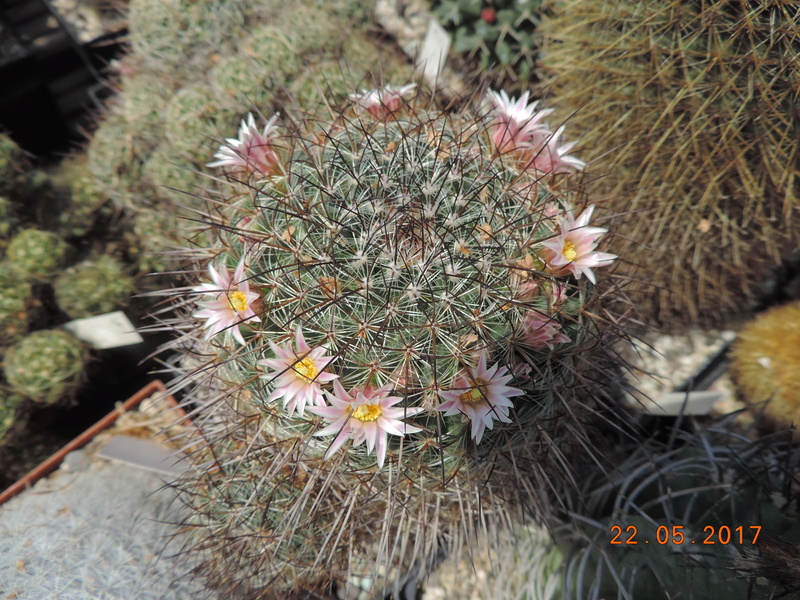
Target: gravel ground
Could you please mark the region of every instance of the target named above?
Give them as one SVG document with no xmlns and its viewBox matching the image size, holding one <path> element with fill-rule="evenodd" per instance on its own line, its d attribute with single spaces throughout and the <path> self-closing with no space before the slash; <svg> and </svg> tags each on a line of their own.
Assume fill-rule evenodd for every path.
<svg viewBox="0 0 800 600">
<path fill-rule="evenodd" d="M 64 468 L 7 503 L 0 512 L 0 597 L 18 600 L 186 600 L 212 599 L 199 583 L 181 575 L 186 565 L 167 557 L 176 544 L 167 545 L 171 522 L 181 518 L 172 490 L 164 489 L 159 476 L 140 469 L 97 459 L 90 460 L 85 453 L 79 451 L 69 456 Z"/>
</svg>

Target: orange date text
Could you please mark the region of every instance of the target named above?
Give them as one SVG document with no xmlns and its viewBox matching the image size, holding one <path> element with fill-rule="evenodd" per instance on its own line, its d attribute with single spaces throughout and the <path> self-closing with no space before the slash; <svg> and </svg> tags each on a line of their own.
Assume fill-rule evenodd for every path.
<svg viewBox="0 0 800 600">
<path fill-rule="evenodd" d="M 708 545 L 725 545 L 729 544 L 750 545 L 755 545 L 761 531 L 761 526 L 746 526 L 730 527 L 725 525 L 717 526 L 708 525 L 703 528 L 703 534 L 696 539 L 690 539 L 684 531 L 684 526 L 677 525 L 669 526 L 663 525 L 656 528 L 654 540 L 639 532 L 637 527 L 633 525 L 625 526 L 615 525 L 610 528 L 611 533 L 614 534 L 609 543 L 613 545 L 631 545 L 655 543 L 662 545 L 680 545 L 686 543 Z"/>
</svg>

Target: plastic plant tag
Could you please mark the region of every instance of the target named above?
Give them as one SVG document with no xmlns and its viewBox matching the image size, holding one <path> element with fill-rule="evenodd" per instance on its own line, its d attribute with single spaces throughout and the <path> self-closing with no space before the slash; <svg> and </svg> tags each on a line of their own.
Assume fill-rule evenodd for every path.
<svg viewBox="0 0 800 600">
<path fill-rule="evenodd" d="M 694 391 L 692 392 L 670 392 L 653 399 L 648 398 L 641 394 L 637 395 L 635 400 L 631 398 L 631 402 L 639 405 L 647 412 L 656 416 L 672 417 L 682 414 L 688 416 L 699 416 L 709 414 L 716 403 L 724 399 L 724 393 L 717 391 Z"/>
<path fill-rule="evenodd" d="M 144 341 L 141 335 L 136 331 L 134 326 L 121 310 L 101 315 L 74 320 L 65 324 L 64 328 L 74 336 L 99 350 L 107 349 L 136 344 Z"/>
<path fill-rule="evenodd" d="M 189 466 L 183 462 L 186 456 L 178 454 L 170 448 L 152 440 L 136 438 L 124 435 L 116 435 L 98 451 L 98 456 L 109 460 L 113 460 L 166 475 L 172 475 L 176 476 L 182 474 Z"/>
<path fill-rule="evenodd" d="M 446 60 L 448 54 L 451 41 L 449 35 L 435 19 L 431 19 L 420 51 L 417 60 L 417 66 L 422 69 L 424 77 L 431 85 L 435 85 Z"/>
</svg>

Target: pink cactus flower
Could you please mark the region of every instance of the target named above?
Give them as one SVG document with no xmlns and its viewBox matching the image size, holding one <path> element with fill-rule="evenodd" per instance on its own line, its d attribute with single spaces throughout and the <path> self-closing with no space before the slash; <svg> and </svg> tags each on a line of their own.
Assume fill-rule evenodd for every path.
<svg viewBox="0 0 800 600">
<path fill-rule="evenodd" d="M 559 217 L 561 231 L 559 235 L 543 243 L 543 249 L 540 255 L 555 275 L 570 273 L 578 280 L 584 273 L 591 283 L 596 283 L 592 269 L 599 267 L 608 266 L 617 256 L 609 253 L 595 251 L 597 238 L 608 230 L 601 228 L 588 226 L 595 206 L 589 206 L 576 220 L 569 211 L 566 216 Z"/>
<path fill-rule="evenodd" d="M 510 152 L 516 150 L 537 150 L 544 146 L 551 133 L 545 124 L 539 122 L 552 113 L 553 109 L 536 110 L 537 101 L 528 104 L 529 92 L 525 92 L 518 100 L 509 97 L 505 91 L 496 92 L 489 90 L 488 95 L 494 109 L 494 121 L 490 127 L 491 137 L 495 146 L 500 153 Z"/>
<path fill-rule="evenodd" d="M 288 416 L 292 416 L 295 410 L 303 417 L 305 405 L 325 405 L 321 386 L 334 380 L 339 376 L 323 371 L 336 359 L 325 355 L 327 348 L 320 346 L 313 349 L 308 345 L 303 335 L 301 327 L 297 327 L 295 339 L 295 347 L 289 342 L 282 348 L 269 340 L 269 345 L 277 357 L 258 361 L 258 364 L 273 371 L 260 377 L 274 383 L 274 388 L 267 401 L 283 398 L 284 407 L 288 410 Z"/>
<path fill-rule="evenodd" d="M 209 167 L 222 167 L 236 173 L 246 176 L 254 173 L 263 176 L 278 175 L 281 171 L 280 160 L 276 152 L 273 140 L 275 125 L 278 115 L 273 115 L 266 124 L 262 132 L 257 128 L 253 114 L 249 113 L 246 120 L 241 121 L 238 138 L 228 138 L 213 157 L 219 159 L 206 165 Z"/>
<path fill-rule="evenodd" d="M 506 385 L 512 378 L 506 368 L 497 365 L 487 368 L 487 353 L 484 349 L 480 354 L 477 367 L 462 369 L 455 377 L 450 389 L 440 391 L 439 395 L 445 400 L 435 409 L 447 416 L 460 414 L 463 422 L 471 421 L 471 436 L 478 444 L 482 439 L 486 428 L 492 429 L 494 419 L 510 424 L 509 410 L 513 405 L 510 398 L 524 393 L 523 391 Z"/>
<path fill-rule="evenodd" d="M 387 86 L 371 90 L 364 90 L 360 93 L 349 94 L 349 99 L 358 104 L 377 118 L 382 120 L 389 116 L 400 108 L 406 100 L 407 96 L 414 91 L 416 84 L 412 83 L 398 88 Z"/>
<path fill-rule="evenodd" d="M 313 435 L 318 436 L 326 436 L 338 434 L 325 455 L 325 459 L 330 458 L 348 439 L 352 440 L 354 447 L 366 442 L 368 453 L 372 453 L 373 449 L 377 449 L 377 457 L 378 469 L 384 466 L 389 434 L 399 436 L 419 432 L 420 428 L 405 423 L 402 419 L 414 416 L 424 410 L 418 407 L 396 407 L 403 397 L 390 396 L 391 386 L 387 385 L 380 388 L 369 386 L 362 390 L 356 388 L 349 395 L 337 379 L 333 384 L 333 393 L 327 393 L 332 406 L 323 406 L 309 407 L 309 411 L 323 417 L 331 423 Z"/>
<path fill-rule="evenodd" d="M 260 298 L 258 293 L 250 291 L 249 284 L 244 275 L 244 259 L 243 257 L 232 274 L 226 269 L 217 270 L 210 264 L 208 270 L 213 283 L 207 283 L 194 287 L 193 291 L 198 292 L 206 296 L 211 296 L 211 300 L 198 300 L 197 304 L 202 309 L 193 314 L 194 318 L 207 319 L 203 327 L 207 330 L 205 338 L 208 339 L 225 330 L 230 330 L 235 340 L 243 345 L 246 343 L 239 328 L 239 324 L 249 321 L 260 321 L 251 305 Z"/>
<path fill-rule="evenodd" d="M 527 347 L 536 350 L 541 350 L 546 347 L 552 350 L 555 344 L 570 342 L 570 338 L 566 335 L 560 332 L 561 326 L 552 318 L 535 310 L 531 310 L 526 313 L 520 325 L 519 338 L 516 342 L 521 346 Z"/>
<path fill-rule="evenodd" d="M 587 166 L 585 162 L 575 157 L 566 154 L 575 146 L 576 142 L 570 142 L 559 146 L 565 128 L 563 125 L 553 134 L 546 139 L 546 143 L 542 146 L 531 144 L 530 149 L 532 158 L 528 166 L 542 173 L 552 175 L 565 174 L 583 170 Z"/>
</svg>

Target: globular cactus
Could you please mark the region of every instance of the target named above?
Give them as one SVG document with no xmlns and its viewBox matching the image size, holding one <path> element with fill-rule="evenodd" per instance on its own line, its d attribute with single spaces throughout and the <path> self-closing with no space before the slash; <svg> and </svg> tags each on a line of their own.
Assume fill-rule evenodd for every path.
<svg viewBox="0 0 800 600">
<path fill-rule="evenodd" d="M 3 363 L 5 378 L 13 392 L 40 402 L 53 403 L 70 395 L 81 382 L 81 377 L 88 355 L 87 350 L 81 342 L 66 332 L 59 330 L 46 330 L 32 333 L 6 351 Z"/>
<path fill-rule="evenodd" d="M 219 138 L 223 132 L 229 130 L 237 120 L 236 115 L 224 107 L 213 88 L 206 84 L 197 84 L 184 87 L 173 96 L 166 108 L 165 119 L 165 130 L 166 138 L 176 157 L 193 161 L 202 156 L 207 156 L 209 149 L 213 147 L 213 140 Z"/>
<path fill-rule="evenodd" d="M 60 188 L 60 199 L 56 207 L 54 229 L 63 237 L 67 238 L 84 236 L 91 231 L 93 227 L 105 218 L 109 217 L 112 210 L 108 197 L 101 192 L 89 170 L 85 154 L 62 161 L 54 180 L 56 187 Z"/>
<path fill-rule="evenodd" d="M 249 13 L 255 3 L 238 0 L 135 0 L 130 3 L 128 16 L 130 32 L 129 36 L 133 53 L 147 61 L 149 69 L 174 79 L 186 82 L 193 80 L 193 66 L 200 67 L 212 53 L 220 51 L 220 47 L 240 38 L 246 29 Z"/>
<path fill-rule="evenodd" d="M 200 568 L 212 584 L 240 597 L 287 598 L 369 579 L 374 597 L 391 588 L 405 571 L 417 571 L 422 579 L 442 549 L 457 550 L 480 529 L 502 529 L 522 503 L 538 514 L 546 510 L 544 487 L 562 485 L 565 474 L 547 476 L 586 439 L 579 416 L 599 403 L 618 364 L 600 350 L 602 337 L 592 316 L 603 312 L 595 282 L 614 257 L 595 248 L 605 229 L 591 226 L 593 207 L 582 207 L 571 174 L 583 164 L 549 144 L 554 137 L 532 105 L 492 93 L 490 111 L 447 114 L 428 109 L 411 85 L 368 90 L 351 96 L 351 105 L 331 121 L 296 123 L 288 135 L 273 116 L 262 129 L 251 118 L 219 150 L 212 165 L 233 179 L 230 204 L 220 203 L 208 218 L 216 243 L 209 249 L 208 278 L 180 303 L 195 306 L 192 319 L 176 320 L 187 356 L 181 388 L 189 388 L 206 448 L 197 450 L 198 469 L 178 484 L 196 515 L 185 523 L 205 555 Z M 589 371 L 603 384 L 587 387 Z"/>
<path fill-rule="evenodd" d="M 173 270 L 175 262 L 170 260 L 169 252 L 174 252 L 181 227 L 179 219 L 173 214 L 164 211 L 152 209 L 143 209 L 134 214 L 133 219 L 132 253 L 137 257 L 139 271 L 146 274 L 157 272 L 167 272 Z M 143 277 L 140 282 L 145 285 L 149 279 Z"/>
<path fill-rule="evenodd" d="M 693 433 L 674 432 L 669 445 L 653 440 L 617 448 L 622 458 L 610 475 L 598 471 L 586 478 L 578 494 L 569 497 L 566 523 L 552 529 L 565 558 L 563 599 L 637 598 L 664 599 L 681 598 L 700 600 L 723 597 L 764 599 L 788 597 L 781 581 L 763 576 L 773 558 L 766 544 L 771 540 L 771 548 L 784 544 L 791 548 L 800 543 L 800 522 L 793 506 L 797 493 L 799 452 L 782 433 L 753 442 L 717 423 L 715 427 Z M 784 571 L 796 570 L 796 565 L 782 565 Z"/>
<path fill-rule="evenodd" d="M 87 153 L 89 170 L 93 176 L 95 184 L 117 207 L 135 207 L 148 204 L 149 199 L 144 193 L 141 185 L 143 164 L 152 149 L 152 141 L 140 139 L 121 114 L 111 111 L 93 134 Z"/>
<path fill-rule="evenodd" d="M 14 425 L 17 408 L 23 399 L 20 395 L 12 393 L 0 386 L 0 444 L 2 444 L 6 435 L 10 432 Z"/>
<path fill-rule="evenodd" d="M 6 263 L 0 263 L 0 348 L 11 344 L 24 337 L 27 331 L 26 303 L 31 291 L 30 283 L 18 277 Z"/>
<path fill-rule="evenodd" d="M 731 375 L 739 395 L 756 413 L 762 413 L 775 425 L 783 427 L 800 425 L 800 302 L 794 302 L 773 308 L 759 315 L 739 333 L 731 351 Z"/>
<path fill-rule="evenodd" d="M 133 278 L 127 273 L 128 269 L 112 256 L 104 255 L 68 267 L 54 282 L 55 297 L 59 307 L 73 319 L 87 317 L 112 311 L 124 306 L 129 300 L 134 288 Z"/>
<path fill-rule="evenodd" d="M 480 77 L 488 77 L 496 82 L 511 83 L 524 87 L 530 83 L 538 50 L 534 36 L 535 29 L 539 18 L 541 0 L 496 0 L 492 2 L 481 0 L 433 0 L 433 11 L 445 28 L 453 33 L 453 51 L 462 54 L 475 61 L 474 74 Z"/>
<path fill-rule="evenodd" d="M 17 224 L 12 203 L 5 197 L 0 196 L 0 258 L 4 255 L 7 244 Z"/>
<path fill-rule="evenodd" d="M 744 311 L 775 264 L 800 242 L 800 221 L 797 217 L 800 156 L 796 151 L 800 130 L 797 95 L 800 78 L 800 5 L 770 0 L 755 2 L 712 0 L 708 2 L 615 0 L 607 3 L 590 0 L 553 0 L 538 28 L 544 40 L 539 62 L 545 86 L 559 101 L 560 115 L 584 132 L 578 148 L 597 175 L 597 192 L 608 196 L 617 211 L 629 211 L 625 236 L 615 239 L 617 252 L 636 257 L 629 266 L 643 316 L 670 328 L 699 323 L 720 323 L 732 314 Z"/>
<path fill-rule="evenodd" d="M 0 131 L 0 192 L 7 192 L 16 186 L 25 166 L 27 162 L 25 154 L 12 138 Z"/>
<path fill-rule="evenodd" d="M 6 256 L 9 267 L 20 278 L 26 281 L 30 280 L 45 279 L 55 274 L 63 263 L 67 249 L 65 242 L 56 234 L 35 229 L 22 229 L 10 241 L 7 248 Z"/>
</svg>

